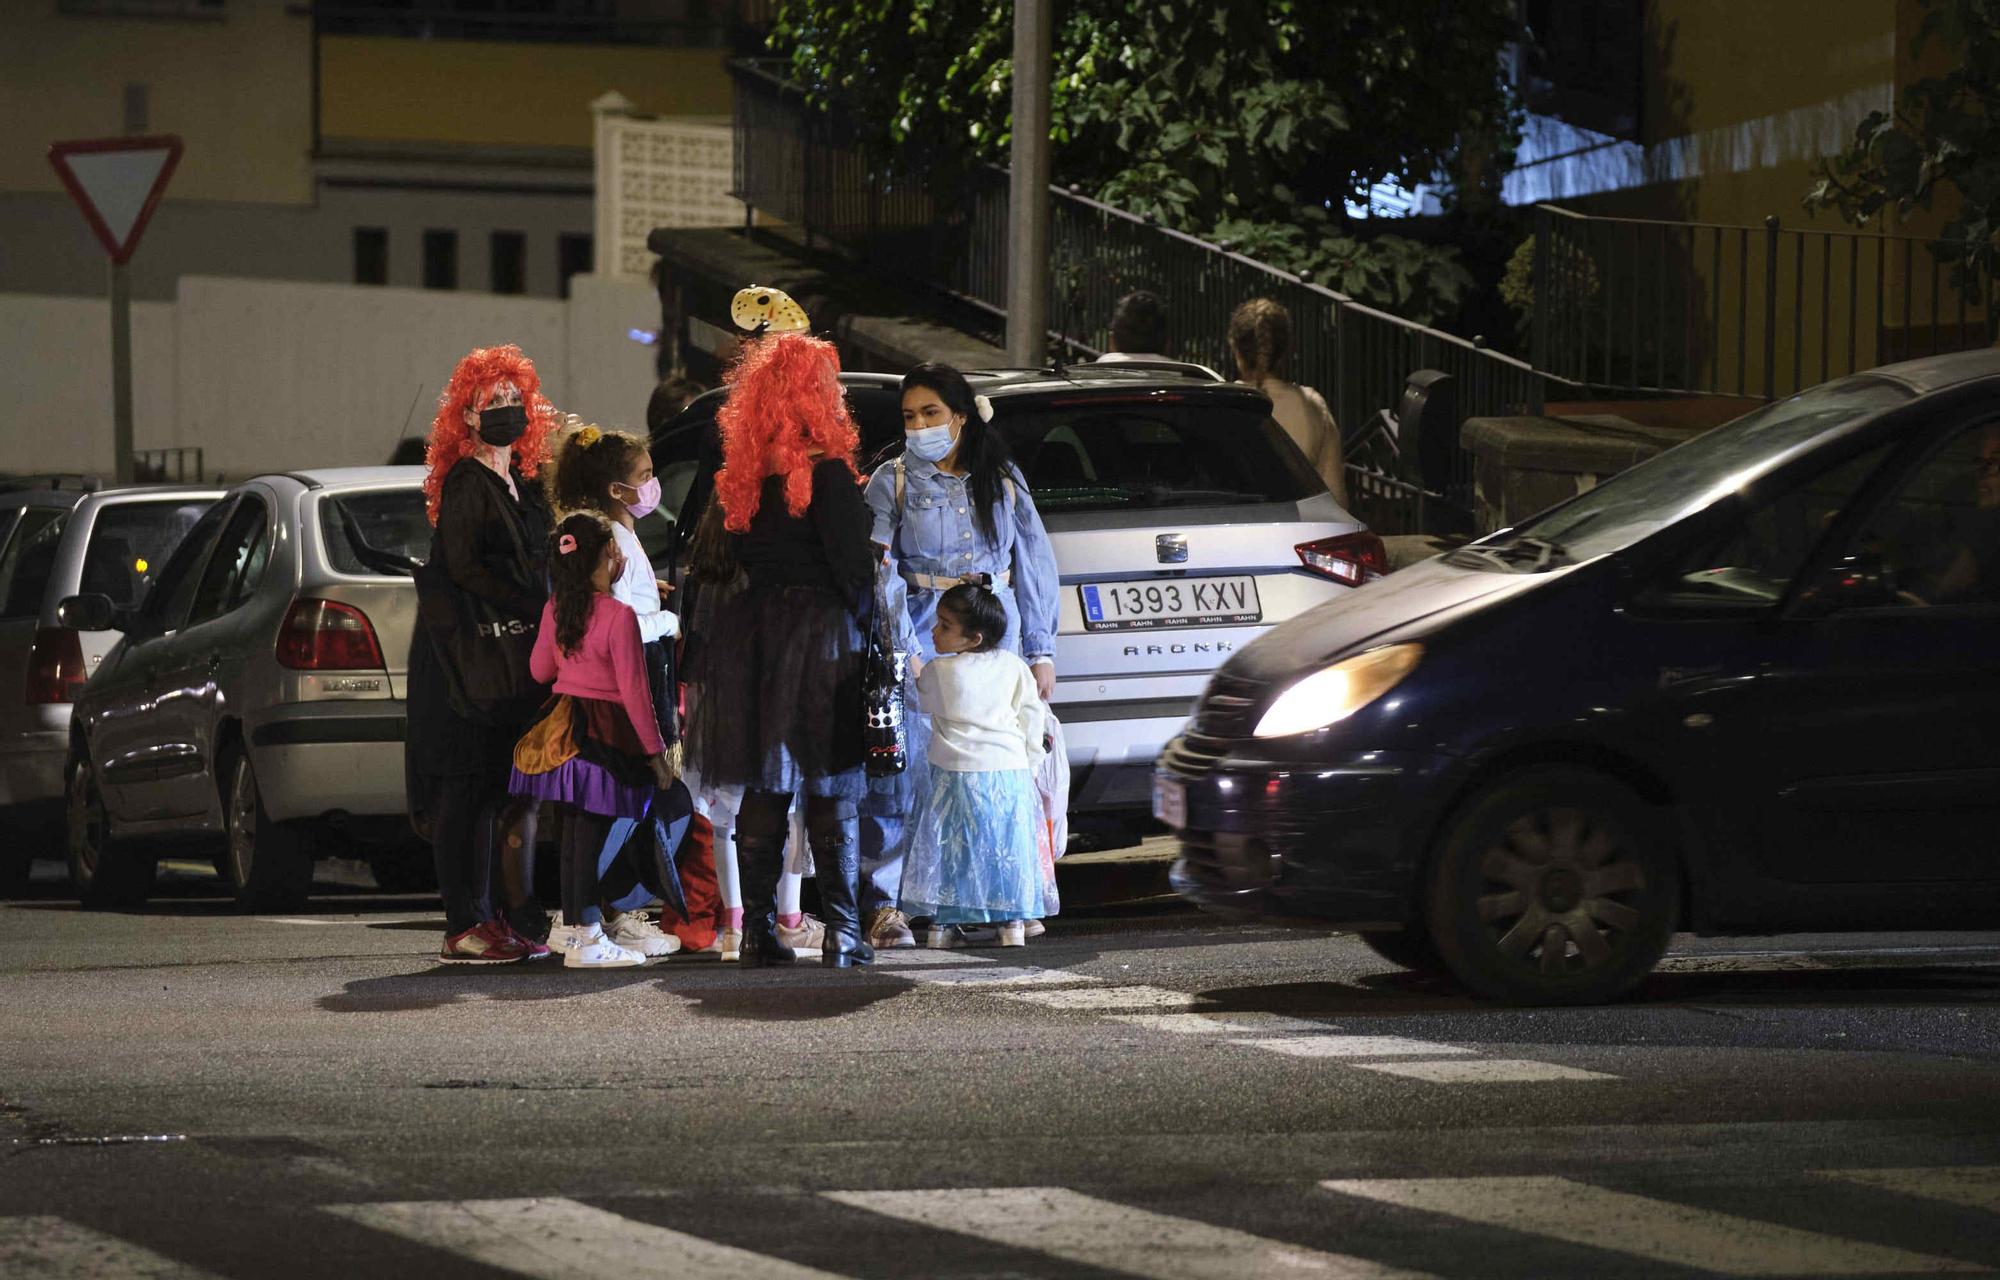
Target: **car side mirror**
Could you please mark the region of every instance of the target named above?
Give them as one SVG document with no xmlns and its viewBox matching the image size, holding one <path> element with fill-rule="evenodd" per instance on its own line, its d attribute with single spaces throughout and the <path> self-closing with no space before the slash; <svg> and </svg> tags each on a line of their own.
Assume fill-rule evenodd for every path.
<svg viewBox="0 0 2000 1280">
<path fill-rule="evenodd" d="M 104 594 L 91 593 L 67 597 L 58 603 L 56 614 L 58 622 L 61 626 L 81 631 L 123 630 L 125 621 L 112 599 Z"/>
<path fill-rule="evenodd" d="M 1879 552 L 1861 551 L 1844 557 L 1825 569 L 1809 595 L 1814 603 L 1827 610 L 1879 607 L 1895 604 L 1899 598 L 1895 572 Z"/>
</svg>

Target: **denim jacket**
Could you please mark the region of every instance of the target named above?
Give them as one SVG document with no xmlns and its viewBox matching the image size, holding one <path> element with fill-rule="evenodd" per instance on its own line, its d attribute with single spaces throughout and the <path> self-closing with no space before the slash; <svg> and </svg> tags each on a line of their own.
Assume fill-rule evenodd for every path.
<svg viewBox="0 0 2000 1280">
<path fill-rule="evenodd" d="M 865 496 L 874 518 L 872 540 L 888 548 L 888 563 L 907 588 L 907 608 L 901 611 L 917 633 L 914 646 L 929 654 L 929 626 L 939 592 L 910 585 L 908 574 L 954 577 L 971 572 L 994 575 L 996 591 L 1017 615 L 1020 654 L 1026 661 L 1054 657 L 1059 605 L 1059 575 L 1053 549 L 1023 475 L 1010 465 L 1011 496 L 1003 492 L 1000 501 L 1005 510 L 996 514 L 994 539 L 984 537 L 972 513 L 969 478 L 942 472 L 934 464 L 906 453 L 902 457 L 905 479 L 900 513 L 896 506 L 896 460 L 883 463 L 870 476 Z M 1011 592 L 1001 587 L 1000 574 L 1011 572 Z"/>
</svg>

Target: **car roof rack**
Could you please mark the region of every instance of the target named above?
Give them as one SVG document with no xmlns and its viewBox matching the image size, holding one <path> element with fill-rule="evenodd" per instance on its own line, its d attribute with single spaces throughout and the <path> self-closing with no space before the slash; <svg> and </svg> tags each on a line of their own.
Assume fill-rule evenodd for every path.
<svg viewBox="0 0 2000 1280">
<path fill-rule="evenodd" d="M 1106 362 L 1094 361 L 1076 364 L 1064 364 L 1060 371 L 1070 375 L 1080 371 L 1098 372 L 1130 370 L 1144 372 L 1173 372 L 1214 382 L 1228 382 L 1216 369 L 1198 363 L 1161 358 L 1157 359 L 1124 359 Z"/>
</svg>

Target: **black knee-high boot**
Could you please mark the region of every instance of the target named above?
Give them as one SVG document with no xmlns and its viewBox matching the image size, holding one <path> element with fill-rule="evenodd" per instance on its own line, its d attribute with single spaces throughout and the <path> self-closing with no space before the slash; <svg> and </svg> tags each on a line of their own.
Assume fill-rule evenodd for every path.
<svg viewBox="0 0 2000 1280">
<path fill-rule="evenodd" d="M 739 956 L 745 966 L 767 966 L 795 963 L 794 951 L 780 942 L 775 933 L 775 899 L 777 884 L 783 869 L 784 850 L 789 831 L 783 797 L 773 812 L 764 812 L 773 806 L 753 804 L 752 797 L 746 797 L 735 832 L 744 914 L 744 935 Z"/>
<path fill-rule="evenodd" d="M 807 812 L 808 841 L 814 857 L 821 918 L 826 928 L 820 959 L 827 968 L 869 964 L 875 956 L 872 949 L 862 938 L 858 904 L 860 861 L 857 818 L 853 804 L 841 804 L 829 812 Z"/>
</svg>

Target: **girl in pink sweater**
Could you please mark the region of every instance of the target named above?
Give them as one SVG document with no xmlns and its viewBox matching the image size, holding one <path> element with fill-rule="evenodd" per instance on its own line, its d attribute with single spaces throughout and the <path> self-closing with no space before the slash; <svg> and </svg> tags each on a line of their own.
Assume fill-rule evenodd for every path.
<svg viewBox="0 0 2000 1280">
<path fill-rule="evenodd" d="M 544 716 L 517 744 L 510 790 L 568 807 L 561 845 L 564 952 L 567 967 L 625 967 L 644 963 L 645 955 L 610 942 L 603 932 L 598 880 L 651 807 L 654 792 L 671 784 L 673 775 L 655 717 L 637 620 L 633 610 L 610 595 L 624 561 L 607 519 L 587 512 L 569 515 L 556 528 L 551 562 L 552 588 L 531 658 L 531 673 L 538 682 L 553 681 L 556 698 Z"/>
</svg>

